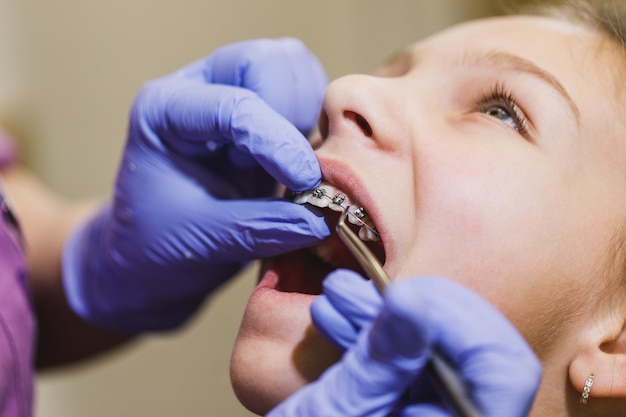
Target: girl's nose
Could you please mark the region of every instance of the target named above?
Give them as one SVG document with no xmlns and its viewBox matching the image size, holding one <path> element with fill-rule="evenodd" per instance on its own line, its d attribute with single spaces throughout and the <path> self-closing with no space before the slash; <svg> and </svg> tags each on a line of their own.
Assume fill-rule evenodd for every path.
<svg viewBox="0 0 626 417">
<path fill-rule="evenodd" d="M 345 138 L 366 141 L 372 141 L 382 148 L 387 148 L 395 146 L 402 136 L 398 130 L 403 124 L 398 119 L 404 116 L 396 110 L 403 108 L 399 104 L 402 97 L 398 92 L 393 79 L 362 75 L 350 75 L 335 80 L 329 85 L 324 100 L 320 120 L 320 131 L 324 140 L 330 137 Z"/>
</svg>

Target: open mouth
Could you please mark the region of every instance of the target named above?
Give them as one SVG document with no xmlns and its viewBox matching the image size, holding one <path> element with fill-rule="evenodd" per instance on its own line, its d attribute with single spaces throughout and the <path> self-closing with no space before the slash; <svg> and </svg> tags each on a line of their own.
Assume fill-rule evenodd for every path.
<svg viewBox="0 0 626 417">
<path fill-rule="evenodd" d="M 372 219 L 367 215 L 367 211 L 359 204 L 345 193 L 330 184 L 323 183 L 317 189 L 296 194 L 293 198 L 295 203 L 310 205 L 313 210 L 317 210 L 325 217 L 332 229 L 332 235 L 318 245 L 275 257 L 265 263 L 263 272 L 270 270 L 277 275 L 278 279 L 275 289 L 282 292 L 293 292 L 316 295 L 322 293 L 322 283 L 327 274 L 338 268 L 354 270 L 363 276 L 364 272 L 357 260 L 344 244 L 334 229 L 342 212 L 348 211 L 347 219 L 351 229 L 365 244 L 379 260 L 382 265 L 385 260 L 384 248 Z"/>
</svg>

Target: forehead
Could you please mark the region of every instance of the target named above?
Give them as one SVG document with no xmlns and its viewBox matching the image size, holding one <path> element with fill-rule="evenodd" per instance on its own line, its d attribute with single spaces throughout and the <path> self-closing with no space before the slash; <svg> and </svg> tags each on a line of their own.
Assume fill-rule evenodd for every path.
<svg viewBox="0 0 626 417">
<path fill-rule="evenodd" d="M 524 58 L 551 72 L 556 71 L 565 83 L 570 78 L 577 78 L 602 67 L 597 65 L 592 65 L 600 49 L 600 42 L 603 38 L 582 25 L 552 18 L 528 16 L 506 16 L 477 20 L 457 25 L 431 36 L 412 45 L 388 61 L 382 68 L 393 67 L 397 70 L 401 68 L 407 70 L 428 59 L 446 60 L 449 64 L 468 56 L 481 54 L 486 56 L 488 52 L 509 52 Z M 604 78 L 597 74 L 588 78 L 599 81 Z M 574 60 L 578 65 L 571 65 Z"/>
</svg>

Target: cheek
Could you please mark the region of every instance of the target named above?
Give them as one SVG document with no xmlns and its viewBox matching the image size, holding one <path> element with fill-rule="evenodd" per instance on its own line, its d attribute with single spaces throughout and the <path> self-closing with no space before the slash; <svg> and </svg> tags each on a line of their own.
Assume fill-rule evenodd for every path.
<svg viewBox="0 0 626 417">
<path fill-rule="evenodd" d="M 523 162 L 524 170 L 514 163 L 504 165 L 483 161 L 469 164 L 460 160 L 442 169 L 443 164 L 423 167 L 418 190 L 417 221 L 412 243 L 403 254 L 398 276 L 404 277 L 423 276 L 443 276 L 459 282 L 477 291 L 502 311 L 522 332 L 533 346 L 542 346 L 556 324 L 575 313 L 576 301 L 602 261 L 602 250 L 589 252 L 589 239 L 596 239 L 604 247 L 605 232 L 597 230 L 597 215 L 581 216 L 570 207 L 583 207 L 588 198 L 578 199 L 559 179 L 558 173 L 543 165 Z"/>
<path fill-rule="evenodd" d="M 429 158 L 422 161 L 416 182 L 416 208 L 412 242 L 407 248 L 404 258 L 412 261 L 413 265 L 407 261 L 407 267 L 432 265 L 437 267 L 446 266 L 445 270 L 456 274 L 466 270 L 483 269 L 494 262 L 494 257 L 510 256 L 519 250 L 520 241 L 535 232 L 526 229 L 539 227 L 532 224 L 530 213 L 536 213 L 538 196 L 533 181 L 518 181 L 519 176 L 515 170 L 477 157 L 460 158 L 455 161 L 448 151 L 446 159 Z"/>
</svg>

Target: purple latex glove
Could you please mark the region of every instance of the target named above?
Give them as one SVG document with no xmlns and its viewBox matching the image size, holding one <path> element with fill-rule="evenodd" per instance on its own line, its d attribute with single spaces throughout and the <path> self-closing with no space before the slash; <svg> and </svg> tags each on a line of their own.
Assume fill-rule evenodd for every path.
<svg viewBox="0 0 626 417">
<path fill-rule="evenodd" d="M 312 320 L 318 332 L 340 350 L 345 351 L 354 345 L 363 328 L 369 325 L 378 314 L 383 305 L 383 299 L 372 281 L 368 281 L 357 273 L 349 270 L 335 270 L 323 282 L 323 295 L 316 298 L 311 307 Z"/>
<path fill-rule="evenodd" d="M 486 417 L 525 417 L 528 413 L 541 378 L 540 363 L 521 335 L 499 312 L 478 295 L 456 283 L 442 278 L 422 278 L 397 281 L 390 285 L 382 302 L 374 286 L 355 273 L 339 270 L 330 275 L 325 282 L 325 294 L 314 303 L 314 321 L 324 335 L 336 335 L 347 330 L 350 335 L 356 335 L 360 327 L 363 331 L 356 337 L 342 337 L 334 342 L 340 346 L 352 339 L 354 343 L 341 360 L 323 374 L 319 380 L 303 388 L 270 412 L 269 417 L 296 416 L 304 417 L 359 416 L 385 416 L 454 417 L 433 388 L 425 371 L 431 352 L 435 348 L 447 358 L 463 378 L 476 405 Z M 380 311 L 369 319 L 371 309 Z"/>
<path fill-rule="evenodd" d="M 82 317 L 101 326 L 132 332 L 173 328 L 190 316 L 209 293 L 240 269 L 248 260 L 274 255 L 313 244 L 329 235 L 329 230 L 323 219 L 304 207 L 273 196 L 277 180 L 296 192 L 313 188 L 321 181 L 320 167 L 304 135 L 316 123 L 327 81 L 325 73 L 315 56 L 298 40 L 286 38 L 247 41 L 220 48 L 210 56 L 163 78 L 147 83 L 138 95 L 132 109 L 126 146 L 116 182 L 113 201 L 96 216 L 73 233 L 64 250 L 63 267 L 65 288 L 71 305 Z"/>
</svg>

